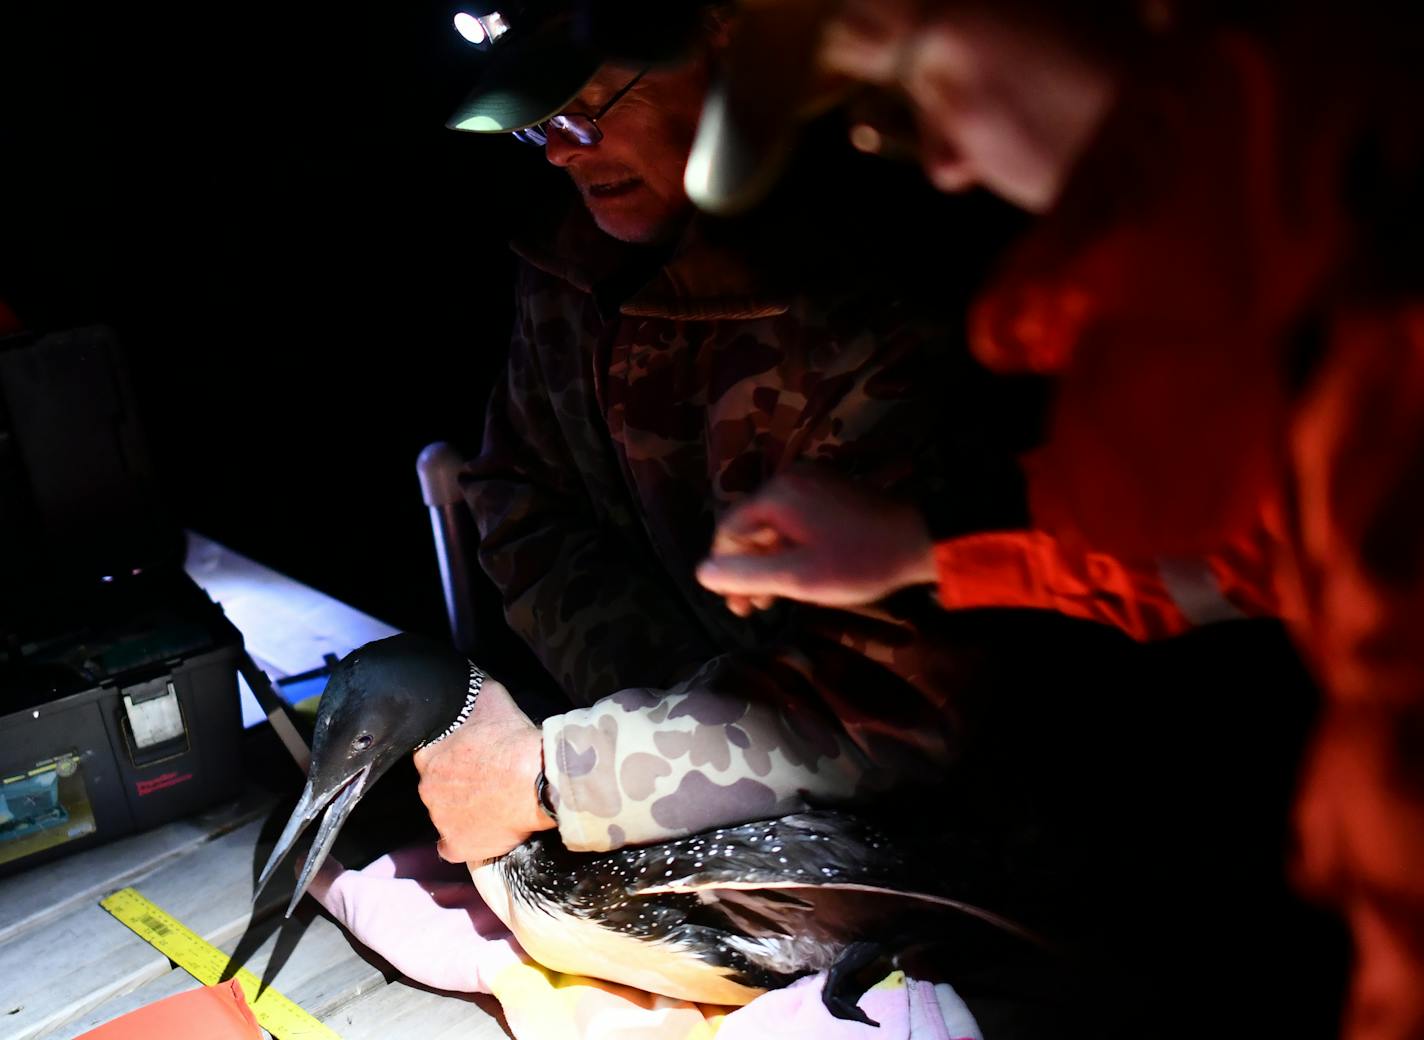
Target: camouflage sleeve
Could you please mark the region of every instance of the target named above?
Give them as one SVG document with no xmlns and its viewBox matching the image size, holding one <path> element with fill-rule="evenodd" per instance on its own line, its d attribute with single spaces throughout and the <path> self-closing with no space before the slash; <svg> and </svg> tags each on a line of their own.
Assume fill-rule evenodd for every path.
<svg viewBox="0 0 1424 1040">
<path fill-rule="evenodd" d="M 583 429 L 596 422 L 576 393 L 552 394 L 541 369 L 534 336 L 558 333 L 535 325 L 528 308 L 527 271 L 521 284 L 506 377 L 494 387 L 488 406 L 481 452 L 466 468 L 461 481 L 481 533 L 479 562 L 502 594 L 505 616 L 574 703 L 585 704 L 626 686 L 665 684 L 715 652 L 666 585 L 666 579 L 634 561 L 649 555 L 634 551 L 613 528 L 594 515 L 592 502 L 616 503 L 613 492 L 586 484 L 600 468 L 581 459 L 564 428 Z"/>
<path fill-rule="evenodd" d="M 871 768 L 867 758 L 835 723 L 815 712 L 797 710 L 780 689 L 758 696 L 745 687 L 769 685 L 765 670 L 742 667 L 734 656 L 711 661 L 689 679 L 667 690 L 627 689 L 587 707 L 545 720 L 543 727 L 545 769 L 556 801 L 561 838 L 571 850 L 596 851 L 662 839 L 804 809 L 809 804 L 842 801 L 859 791 Z M 735 682 L 737 694 L 725 689 Z"/>
<path fill-rule="evenodd" d="M 726 654 L 708 661 L 690 677 L 667 689 L 627 689 L 585 708 L 546 719 L 542 728 L 545 769 L 556 798 L 561 837 L 571 849 L 592 851 L 660 840 L 812 807 L 875 796 L 910 782 L 936 783 L 951 752 L 936 710 L 905 684 L 887 682 L 884 670 L 850 645 L 817 635 L 809 625 L 799 648 Z"/>
</svg>

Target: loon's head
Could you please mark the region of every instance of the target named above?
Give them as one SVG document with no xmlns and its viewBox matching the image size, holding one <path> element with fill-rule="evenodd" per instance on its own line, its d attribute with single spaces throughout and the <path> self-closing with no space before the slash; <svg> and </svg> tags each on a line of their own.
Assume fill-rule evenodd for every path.
<svg viewBox="0 0 1424 1040">
<path fill-rule="evenodd" d="M 254 898 L 261 892 L 276 867 L 314 818 L 326 810 L 287 911 L 289 916 L 328 853 L 341 826 L 366 790 L 406 754 L 446 737 L 464 721 L 473 709 L 484 675 L 453 648 L 414 634 L 402 634 L 365 644 L 337 663 L 319 702 L 307 780 L 299 800 L 258 880 Z"/>
</svg>

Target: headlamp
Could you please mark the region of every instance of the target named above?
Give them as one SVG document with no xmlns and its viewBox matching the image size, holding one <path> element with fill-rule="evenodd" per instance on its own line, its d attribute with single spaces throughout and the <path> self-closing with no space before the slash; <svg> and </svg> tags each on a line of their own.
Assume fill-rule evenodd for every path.
<svg viewBox="0 0 1424 1040">
<path fill-rule="evenodd" d="M 468 10 L 461 10 L 454 15 L 453 23 L 456 30 L 468 43 L 483 49 L 495 42 L 509 30 L 509 23 L 499 11 L 490 11 L 486 13 L 474 13 Z"/>
</svg>

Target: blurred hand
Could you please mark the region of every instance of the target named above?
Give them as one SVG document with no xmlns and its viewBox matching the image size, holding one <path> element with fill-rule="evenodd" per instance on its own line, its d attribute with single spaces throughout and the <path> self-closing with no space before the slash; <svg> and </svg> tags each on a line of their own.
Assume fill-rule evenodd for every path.
<svg viewBox="0 0 1424 1040">
<path fill-rule="evenodd" d="M 724 596 L 731 611 L 742 617 L 783 597 L 834 607 L 861 606 L 875 601 L 902 587 L 937 581 L 932 540 L 916 508 L 869 492 L 853 482 L 820 471 L 781 474 L 722 518 L 715 535 L 711 556 L 698 567 L 697 578 L 705 587 Z"/>
<path fill-rule="evenodd" d="M 441 838 L 437 851 L 448 862 L 481 862 L 500 856 L 528 838 L 534 832 L 555 826 L 538 804 L 534 787 L 542 758 L 542 732 L 522 712 L 502 684 L 486 678 L 471 716 L 452 735 L 415 753 L 414 762 L 420 776 L 419 793 Z"/>
</svg>

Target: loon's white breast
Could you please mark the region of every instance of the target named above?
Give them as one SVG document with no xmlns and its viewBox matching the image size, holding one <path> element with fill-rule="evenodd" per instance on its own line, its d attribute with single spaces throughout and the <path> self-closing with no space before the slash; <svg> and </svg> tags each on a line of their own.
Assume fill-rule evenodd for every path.
<svg viewBox="0 0 1424 1040">
<path fill-rule="evenodd" d="M 609 980 L 652 992 L 699 1002 L 738 1005 L 803 975 L 833 967 L 853 948 L 874 945 L 896 949 L 937 931 L 944 912 L 966 914 L 1025 937 L 1034 938 L 1014 922 L 981 906 L 915 885 L 915 871 L 878 831 L 856 818 L 829 812 L 809 812 L 733 826 L 653 844 L 591 854 L 567 851 L 554 831 L 536 836 L 495 862 L 471 868 L 473 880 L 482 897 L 536 961 L 551 969 Z"/>
<path fill-rule="evenodd" d="M 604 924 L 567 913 L 553 903 L 536 907 L 510 888 L 505 879 L 505 869 L 497 862 L 470 868 L 474 884 L 487 905 L 501 919 L 532 958 L 544 967 L 569 974 L 584 975 L 625 984 L 645 991 L 701 1003 L 743 1005 L 765 991 L 733 981 L 733 968 L 711 963 L 686 944 L 641 938 L 614 930 Z"/>
</svg>

